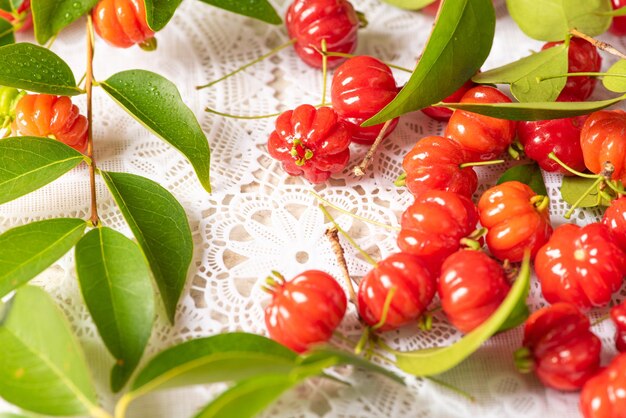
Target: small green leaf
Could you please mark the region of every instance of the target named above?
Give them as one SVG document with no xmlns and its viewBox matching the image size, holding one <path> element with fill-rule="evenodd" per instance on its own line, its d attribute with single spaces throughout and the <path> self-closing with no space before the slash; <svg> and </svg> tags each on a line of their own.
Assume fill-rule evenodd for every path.
<svg viewBox="0 0 626 418">
<path fill-rule="evenodd" d="M 201 183 L 207 191 L 211 192 L 210 179 L 210 151 L 207 139 L 193 112 L 184 103 L 175 85 L 160 75 L 144 70 L 129 70 L 114 75 L 101 84 L 104 90 L 130 114 L 155 134 L 180 151 L 192 164 Z"/>
<path fill-rule="evenodd" d="M 258 20 L 272 24 L 281 24 L 282 20 L 268 0 L 249 0 L 243 1 L 221 0 L 199 0 L 205 3 L 234 13 L 254 18 Z"/>
<path fill-rule="evenodd" d="M 39 93 L 58 95 L 73 96 L 84 92 L 76 86 L 75 78 L 69 66 L 57 55 L 48 49 L 28 43 L 17 43 L 0 47 L 0 62 L 5 64 L 0 69 L 0 85 L 17 88 Z M 46 68 L 47 72 L 43 73 L 41 68 Z"/>
<path fill-rule="evenodd" d="M 0 204 L 7 202 L 29 193 L 51 182 L 80 164 L 85 158 L 82 154 L 70 147 L 58 141 L 47 138 L 23 137 L 14 137 L 0 140 Z"/>
<path fill-rule="evenodd" d="M 96 395 L 84 355 L 67 319 L 46 293 L 37 287 L 25 286 L 17 291 L 13 299 L 6 304 L 3 317 L 0 303 L 0 396 L 9 402 L 23 409 L 47 415 L 89 415 L 98 408 Z"/>
<path fill-rule="evenodd" d="M 32 0 L 31 5 L 35 35 L 38 42 L 43 45 L 65 28 L 76 20 L 90 11 L 96 4 L 99 0 Z"/>
<path fill-rule="evenodd" d="M 26 283 L 44 270 L 66 253 L 75 245 L 83 234 L 87 224 L 82 219 L 50 219 L 29 224 L 11 229 L 0 235 L 0 282 L 0 298 L 18 287 Z"/>
<path fill-rule="evenodd" d="M 530 164 L 523 164 L 514 166 L 509 169 L 498 179 L 497 184 L 501 184 L 508 181 L 518 181 L 529 186 L 536 194 L 546 196 L 548 193 L 545 185 L 540 167 L 535 162 Z"/>
<path fill-rule="evenodd" d="M 564 176 L 562 181 L 561 190 L 561 195 L 564 201 L 573 206 L 583 194 L 592 186 L 596 179 L 573 176 Z M 599 203 L 604 206 L 609 206 L 611 202 L 599 198 L 597 189 L 586 195 L 578 204 L 577 207 L 584 208 L 597 207 Z"/>
<path fill-rule="evenodd" d="M 604 87 L 611 91 L 619 93 L 626 93 L 626 60 L 619 60 L 608 69 L 607 74 L 602 80 Z M 614 76 L 607 76 L 612 75 Z"/>
<path fill-rule="evenodd" d="M 147 15 L 147 23 L 152 30 L 156 32 L 164 28 L 169 21 L 170 21 L 179 5 L 181 4 L 182 0 L 145 0 L 146 11 Z"/>
<path fill-rule="evenodd" d="M 6 20 L 0 17 L 0 46 L 8 45 L 15 43 L 14 29 L 12 24 Z"/>
<path fill-rule="evenodd" d="M 402 9 L 413 10 L 419 10 L 435 2 L 437 0 L 382 0 L 386 3 L 390 4 L 394 6 Z"/>
<path fill-rule="evenodd" d="M 612 99 L 600 101 L 576 102 L 552 102 L 518 103 L 482 104 L 466 103 L 442 103 L 436 105 L 453 109 L 460 109 L 475 113 L 502 119 L 525 121 L 531 121 L 557 119 L 586 115 L 605 108 L 624 100 L 626 96 L 622 96 Z"/>
<path fill-rule="evenodd" d="M 186 282 L 187 274 L 193 255 L 193 239 L 184 209 L 170 193 L 154 181 L 135 175 L 122 173 L 100 172 L 148 261 L 161 294 L 170 322 L 174 322 L 177 304 Z"/>
<path fill-rule="evenodd" d="M 606 12 L 599 12 L 599 14 L 607 16 L 617 17 L 622 16 L 626 16 L 626 7 L 622 7 L 617 9 Z"/>
<path fill-rule="evenodd" d="M 414 72 L 408 82 L 393 101 L 372 118 L 365 122 L 362 126 L 373 126 L 407 113 L 427 107 L 444 99 L 452 94 L 477 72 L 488 56 L 492 46 L 495 28 L 495 12 L 491 0 L 444 0 L 432 33 Z"/>
<path fill-rule="evenodd" d="M 137 244 L 113 229 L 102 227 L 88 232 L 76 245 L 76 266 L 81 290 L 87 306 L 102 338 L 109 351 L 117 359 L 111 373 L 111 387 L 114 392 L 119 391 L 127 382 L 140 360 L 150 336 L 154 320 L 154 300 L 149 271 L 144 258 Z"/>
<path fill-rule="evenodd" d="M 428 376 L 442 373 L 456 366 L 481 347 L 480 346 L 499 330 L 519 304 L 522 299 L 527 295 L 530 281 L 530 259 L 528 255 L 522 264 L 519 274 L 509 293 L 500 306 L 485 322 L 458 341 L 450 346 L 409 352 L 395 352 L 397 366 L 403 371 L 419 376 Z"/>
</svg>

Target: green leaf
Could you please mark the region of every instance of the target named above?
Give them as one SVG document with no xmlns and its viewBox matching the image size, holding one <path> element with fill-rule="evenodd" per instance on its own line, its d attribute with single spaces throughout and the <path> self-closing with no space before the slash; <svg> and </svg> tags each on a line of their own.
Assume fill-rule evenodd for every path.
<svg viewBox="0 0 626 418">
<path fill-rule="evenodd" d="M 409 352 L 395 352 L 397 366 L 403 371 L 419 376 L 428 376 L 442 373 L 456 366 L 480 348 L 482 344 L 498 331 L 528 292 L 530 277 L 530 258 L 527 254 L 521 267 L 518 277 L 507 296 L 491 317 L 478 327 L 458 341 L 450 346 Z"/>
<path fill-rule="evenodd" d="M 544 41 L 557 41 L 565 39 L 570 29 L 574 28 L 590 36 L 596 36 L 605 32 L 611 24 L 611 17 L 604 13 L 612 11 L 611 0 L 587 0 L 583 1 L 577 0 L 507 0 L 507 6 L 511 16 L 525 34 L 534 39 Z"/>
<path fill-rule="evenodd" d="M 626 93 L 626 60 L 619 60 L 608 69 L 607 74 L 602 80 L 604 87 L 611 91 L 619 93 Z M 607 76 L 612 74 L 614 76 Z"/>
<path fill-rule="evenodd" d="M 147 19 L 148 26 L 155 32 L 162 30 L 171 19 L 182 1 L 183 0 L 145 0 Z"/>
<path fill-rule="evenodd" d="M 164 302 L 169 320 L 174 323 L 177 304 L 186 282 L 187 274 L 193 255 L 193 239 L 184 209 L 168 191 L 155 182 L 140 176 L 122 173 L 100 172 L 148 261 Z"/>
<path fill-rule="evenodd" d="M 124 386 L 139 363 L 151 334 L 154 318 L 154 300 L 149 271 L 144 258 L 137 244 L 113 229 L 102 227 L 88 232 L 76 245 L 76 266 L 81 290 L 87 306 L 102 338 L 109 351 L 117 359 L 111 373 L 111 388 L 115 393 Z"/>
<path fill-rule="evenodd" d="M 529 186 L 536 194 L 545 196 L 549 195 L 545 185 L 540 167 L 535 163 L 531 163 L 529 164 L 523 164 L 514 166 L 504 172 L 497 182 L 498 185 L 508 181 L 518 181 Z"/>
<path fill-rule="evenodd" d="M 564 176 L 562 181 L 561 190 L 561 197 L 570 205 L 574 205 L 583 194 L 595 183 L 596 179 L 588 178 L 584 178 L 576 176 Z M 577 207 L 584 208 L 595 207 L 599 204 L 605 206 L 609 206 L 611 202 L 604 199 L 599 198 L 597 188 L 585 196 L 577 205 Z"/>
<path fill-rule="evenodd" d="M 17 88 L 39 93 L 58 95 L 72 96 L 84 93 L 76 85 L 75 78 L 69 66 L 57 55 L 48 49 L 28 43 L 17 43 L 0 47 L 0 60 L 3 64 L 0 68 L 0 85 Z M 44 74 L 43 69 L 47 70 Z"/>
<path fill-rule="evenodd" d="M 390 4 L 394 6 L 402 9 L 413 10 L 419 10 L 435 2 L 437 0 L 382 0 L 386 3 Z"/>
<path fill-rule="evenodd" d="M 32 0 L 31 5 L 35 36 L 37 40 L 40 44 L 44 44 L 66 27 L 82 16 L 89 12 L 96 4 L 99 0 Z"/>
<path fill-rule="evenodd" d="M 250 17 L 272 24 L 281 24 L 282 20 L 270 3 L 266 0 L 249 0 L 243 1 L 221 0 L 199 0 L 205 3 L 234 13 Z"/>
<path fill-rule="evenodd" d="M 44 291 L 36 287 L 26 286 L 17 291 L 14 297 L 5 307 L 3 316 L 0 308 L 0 396 L 9 402 L 24 409 L 47 415 L 87 415 L 98 409 L 96 395 L 83 352 L 64 315 Z"/>
<path fill-rule="evenodd" d="M 599 14 L 607 16 L 617 17 L 622 16 L 626 16 L 626 7 L 622 7 L 617 9 L 606 12 L 600 12 Z"/>
<path fill-rule="evenodd" d="M 0 235 L 0 282 L 0 297 L 4 296 L 13 290 L 26 283 L 43 271 L 71 249 L 78 241 L 83 234 L 87 224 L 82 219 L 52 219 L 32 223 L 12 229 Z"/>
<path fill-rule="evenodd" d="M 14 29 L 12 24 L 6 20 L 0 17 L 0 46 L 8 45 L 15 43 Z"/>
<path fill-rule="evenodd" d="M 0 418 L 29 418 L 23 415 L 19 415 L 11 413 L 0 413 Z"/>
<path fill-rule="evenodd" d="M 626 95 L 611 99 L 600 101 L 574 102 L 552 102 L 518 103 L 482 104 L 464 103 L 440 103 L 436 106 L 463 110 L 497 118 L 522 121 L 531 121 L 557 119 L 585 115 L 603 109 L 626 99 Z"/>
<path fill-rule="evenodd" d="M 160 75 L 144 70 L 131 70 L 115 74 L 107 80 L 101 84 L 104 90 L 130 114 L 155 134 L 179 150 L 192 164 L 201 183 L 207 191 L 211 192 L 210 179 L 210 151 L 207 139 L 193 112 L 185 105 L 175 85 Z"/>
<path fill-rule="evenodd" d="M 376 115 L 364 123 L 363 126 L 373 126 L 407 113 L 427 107 L 444 99 L 452 94 L 477 72 L 489 54 L 493 42 L 495 27 L 495 12 L 491 0 L 444 0 L 433 31 L 414 72 L 408 82 L 392 102 L 391 102 Z"/>
<path fill-rule="evenodd" d="M 40 188 L 56 179 L 80 164 L 85 158 L 82 154 L 70 147 L 58 141 L 47 138 L 23 137 L 0 139 L 0 204 L 10 201 Z"/>
<path fill-rule="evenodd" d="M 0 0 L 0 9 L 3 10 L 11 12 L 16 11 L 23 2 L 23 0 Z"/>
</svg>

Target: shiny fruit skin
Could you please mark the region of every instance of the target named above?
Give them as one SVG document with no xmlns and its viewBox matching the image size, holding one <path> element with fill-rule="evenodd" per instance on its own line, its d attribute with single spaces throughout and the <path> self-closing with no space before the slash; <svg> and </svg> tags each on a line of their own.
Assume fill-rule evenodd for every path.
<svg viewBox="0 0 626 418">
<path fill-rule="evenodd" d="M 461 110 L 456 110 L 450 119 L 444 135 L 457 142 L 466 152 L 471 161 L 491 160 L 501 155 L 513 141 L 516 135 L 516 122 L 481 115 Z M 471 89 L 464 94 L 460 102 L 465 103 L 511 103 L 510 99 L 496 88 L 488 86 L 479 86 Z"/>
<path fill-rule="evenodd" d="M 140 0 L 101 0 L 92 11 L 92 16 L 95 30 L 98 35 L 108 43 L 113 46 L 121 48 L 128 48 L 134 45 L 143 43 L 154 37 L 154 33 L 149 27 L 146 20 L 146 13 L 144 1 Z"/>
<path fill-rule="evenodd" d="M 342 119 L 351 126 L 353 141 L 362 144 L 372 144 L 379 134 L 384 124 L 367 127 L 361 127 L 362 123 L 374 116 L 396 97 L 398 90 L 392 71 L 388 66 L 377 59 L 369 56 L 357 56 L 346 61 L 334 72 L 331 88 L 331 94 L 332 106 Z M 395 118 L 385 132 L 385 139 L 395 130 L 399 119 Z"/>
<path fill-rule="evenodd" d="M 573 304 L 582 309 L 605 306 L 610 302 L 612 294 L 620 288 L 626 269 L 626 254 L 614 243 L 606 226 L 598 222 L 581 227 L 571 224 L 565 224 L 556 229 L 551 238 L 538 252 L 535 261 L 535 271 L 541 285 L 543 295 L 549 303 L 566 302 Z"/>
<path fill-rule="evenodd" d="M 77 106 L 73 105 L 69 97 L 40 94 L 29 94 L 22 97 L 15 108 L 15 118 L 12 130 L 22 136 L 48 137 L 52 136 L 57 140 L 66 144 L 80 152 L 85 152 L 88 138 L 88 122 L 86 117 L 80 114 Z"/>
<path fill-rule="evenodd" d="M 626 16 L 617 16 L 613 18 L 612 23 L 609 29 L 611 33 L 618 36 L 622 36 L 626 35 Z M 626 0 L 612 0 L 612 8 L 615 10 L 626 6 Z"/>
<path fill-rule="evenodd" d="M 518 262 L 522 260 L 526 248 L 531 249 L 531 257 L 535 256 L 540 247 L 545 244 L 552 233 L 548 208 L 538 209 L 531 201 L 536 195 L 528 185 L 515 181 L 509 181 L 493 187 L 484 192 L 478 203 L 481 225 L 488 229 L 486 241 L 491 253 L 500 260 L 508 260 L 512 262 Z"/>
<path fill-rule="evenodd" d="M 496 311 L 510 290 L 503 267 L 482 251 L 470 250 L 459 250 L 448 257 L 442 265 L 438 291 L 442 308 L 450 321 L 456 328 L 464 333 L 468 333 L 480 325 Z"/>
<path fill-rule="evenodd" d="M 524 148 L 524 153 L 531 159 L 537 162 L 544 171 L 568 175 L 572 174 L 547 156 L 550 152 L 554 152 L 557 157 L 571 168 L 578 171 L 585 171 L 585 167 L 582 149 L 580 143 L 581 131 L 587 116 L 541 121 L 518 122 L 518 137 Z"/>
<path fill-rule="evenodd" d="M 426 263 L 433 273 L 438 276 L 443 262 L 449 256 L 461 248 L 461 240 L 471 234 L 475 229 L 479 218 L 477 208 L 469 198 L 452 192 L 436 190 L 430 190 L 419 195 L 411 206 L 402 214 L 401 229 L 397 239 L 397 243 L 401 251 L 418 256 Z"/>
<path fill-rule="evenodd" d="M 317 109 L 310 105 L 301 105 L 294 110 L 290 110 L 283 113 L 277 118 L 275 128 L 269 137 L 268 148 L 270 155 L 281 162 L 286 172 L 294 176 L 302 175 L 312 183 L 320 183 L 328 180 L 331 174 L 341 171 L 347 165 L 350 155 L 349 147 L 351 140 L 351 132 L 348 126 L 340 120 L 336 112 L 327 106 Z"/>
<path fill-rule="evenodd" d="M 372 327 L 381 321 L 385 302 L 391 289 L 396 288 L 385 323 L 377 330 L 384 331 L 392 330 L 417 320 L 431 302 L 436 292 L 436 279 L 419 257 L 405 253 L 396 253 L 384 259 L 364 277 L 359 286 L 358 293 L 358 312 L 365 323 Z"/>
<path fill-rule="evenodd" d="M 604 214 L 601 222 L 606 225 L 614 241 L 622 250 L 626 252 L 626 197 L 622 197 L 612 201 L 610 206 L 607 209 Z"/>
<path fill-rule="evenodd" d="M 626 418 L 626 354 L 620 354 L 613 359 L 610 364 L 595 376 L 587 381 L 582 390 L 580 397 L 580 409 L 584 418 Z"/>
<path fill-rule="evenodd" d="M 530 315 L 525 324 L 523 344 L 530 352 L 534 371 L 537 376 L 545 386 L 564 391 L 577 391 L 593 376 L 599 371 L 601 348 L 601 340 L 590 331 L 590 321 L 574 306 L 567 303 L 558 303 L 539 310 Z"/>
<path fill-rule="evenodd" d="M 611 318 L 616 327 L 615 342 L 616 349 L 620 352 L 626 352 L 626 301 L 623 301 L 622 303 L 611 308 L 610 315 Z"/>
<path fill-rule="evenodd" d="M 305 63 L 316 68 L 322 68 L 322 55 L 314 49 L 322 51 L 321 41 L 325 39 L 328 51 L 352 54 L 357 47 L 357 32 L 360 24 L 358 16 L 352 4 L 346 0 L 295 0 L 288 9 L 285 20 L 290 39 L 296 39 L 294 47 L 297 54 Z M 338 57 L 328 57 L 329 68 L 333 68 L 340 64 L 346 58 Z"/>
<path fill-rule="evenodd" d="M 596 47 L 583 39 L 574 37 L 570 41 L 570 46 L 568 52 L 568 73 L 585 72 L 599 72 L 601 69 L 602 59 L 598 52 Z M 578 101 L 584 101 L 590 97 L 598 80 L 594 77 L 580 76 L 568 77 L 566 84 L 556 101 L 570 101 L 575 98 Z M 561 41 L 557 42 L 549 42 L 542 47 L 543 50 L 562 44 L 564 42 Z"/>
<path fill-rule="evenodd" d="M 445 122 L 449 120 L 453 114 L 453 110 L 443 107 L 438 107 L 432 106 L 422 109 L 421 111 L 428 116 L 433 119 L 438 121 Z M 471 80 L 469 80 L 461 86 L 458 90 L 451 95 L 441 101 L 447 103 L 457 103 L 461 100 L 465 93 L 477 85 Z"/>
<path fill-rule="evenodd" d="M 626 183 L 626 112 L 622 110 L 611 110 L 607 111 L 600 111 L 592 113 L 586 121 L 581 132 L 581 145 L 586 167 L 593 173 L 599 174 L 603 171 L 604 163 L 608 161 L 612 163 L 615 169 L 612 176 L 612 180 L 620 180 Z"/>
<path fill-rule="evenodd" d="M 347 300 L 344 291 L 334 278 L 325 272 L 314 270 L 309 270 L 300 274 L 289 281 L 275 285 L 272 289 L 272 300 L 265 310 L 265 322 L 271 338 L 297 352 L 305 352 L 311 345 L 328 341 L 342 320 L 346 310 Z"/>
<path fill-rule="evenodd" d="M 411 193 L 417 197 L 428 190 L 440 190 L 453 192 L 470 198 L 477 189 L 478 182 L 477 175 L 472 167 L 460 168 L 460 165 L 468 161 L 465 153 L 457 143 L 445 137 L 431 136 L 420 139 L 403 160 L 403 168 L 406 173 L 406 184 Z"/>
</svg>

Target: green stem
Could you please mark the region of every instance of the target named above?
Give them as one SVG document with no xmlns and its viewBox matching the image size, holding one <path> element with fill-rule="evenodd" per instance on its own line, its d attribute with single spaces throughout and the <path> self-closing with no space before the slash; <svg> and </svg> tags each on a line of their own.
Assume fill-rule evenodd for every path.
<svg viewBox="0 0 626 418">
<path fill-rule="evenodd" d="M 330 57 L 336 57 L 353 58 L 357 56 L 358 55 L 345 53 L 337 52 L 328 52 L 328 51 L 325 53 L 321 51 L 319 51 L 321 54 L 326 55 Z M 391 63 L 380 61 L 382 62 L 391 68 L 401 71 L 407 72 L 409 73 L 413 73 L 413 70 L 408 69 L 404 67 L 398 66 Z"/>
<path fill-rule="evenodd" d="M 358 343 L 357 344 L 354 351 L 355 354 L 358 355 L 362 352 L 369 339 L 370 331 L 369 327 L 365 327 L 361 336 Z"/>
<path fill-rule="evenodd" d="M 389 292 L 386 297 L 381 315 L 381 318 L 378 323 L 371 327 L 372 331 L 376 331 L 385 325 L 393 298 L 397 290 L 397 286 L 393 286 L 395 287 L 390 288 Z"/>
<path fill-rule="evenodd" d="M 568 77 L 588 76 L 595 77 L 609 77 L 626 78 L 626 74 L 617 74 L 598 72 L 577 72 L 575 73 L 567 73 L 559 75 L 552 76 L 546 77 L 538 77 L 537 80 L 541 82 L 553 79 Z"/>
<path fill-rule="evenodd" d="M 626 193 L 626 191 L 616 186 L 614 182 L 610 180 L 606 180 L 605 184 L 606 184 L 614 191 L 619 195 L 625 195 Z"/>
<path fill-rule="evenodd" d="M 598 177 L 594 182 L 578 199 L 571 207 L 566 213 L 564 216 L 566 219 L 570 219 L 571 216 L 575 209 L 577 209 L 581 202 L 595 189 L 597 189 L 600 184 L 604 181 L 604 177 Z"/>
<path fill-rule="evenodd" d="M 235 115 L 224 113 L 218 111 L 207 107 L 205 110 L 206 112 L 220 116 L 229 118 L 247 120 L 256 120 L 269 118 L 276 117 L 282 114 L 282 112 L 271 114 L 265 115 L 249 116 Z"/>
<path fill-rule="evenodd" d="M 404 172 L 394 181 L 394 185 L 397 187 L 402 187 L 406 186 L 407 173 L 405 172 Z"/>
<path fill-rule="evenodd" d="M 459 165 L 459 168 L 464 169 L 462 168 L 472 167 L 487 166 L 501 164 L 505 162 L 506 161 L 501 159 L 499 160 L 484 161 L 476 162 L 472 162 L 464 163 Z"/>
<path fill-rule="evenodd" d="M 548 156 L 548 157 L 556 162 L 563 168 L 569 172 L 579 177 L 595 179 L 599 177 L 598 175 L 586 174 L 575 170 L 571 168 L 562 161 L 556 156 L 554 152 L 551 152 Z"/>
</svg>

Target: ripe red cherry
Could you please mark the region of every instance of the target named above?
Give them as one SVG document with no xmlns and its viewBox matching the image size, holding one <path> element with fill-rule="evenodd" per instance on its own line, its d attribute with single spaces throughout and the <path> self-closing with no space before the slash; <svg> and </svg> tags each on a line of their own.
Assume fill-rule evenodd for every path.
<svg viewBox="0 0 626 418">
<path fill-rule="evenodd" d="M 626 301 L 623 301 L 622 303 L 613 307 L 610 312 L 610 316 L 616 327 L 615 342 L 616 347 L 618 351 L 622 352 L 626 352 Z"/>
<path fill-rule="evenodd" d="M 82 153 L 86 150 L 88 135 L 88 122 L 86 117 L 80 114 L 77 106 L 73 105 L 69 97 L 40 94 L 29 94 L 21 98 L 15 109 L 15 120 L 13 124 L 13 131 L 22 136 L 51 137 L 72 147 Z"/>
<path fill-rule="evenodd" d="M 626 354 L 620 354 L 612 360 L 608 367 L 587 381 L 582 390 L 580 397 L 580 402 L 579 406 L 584 418 L 626 418 Z"/>
<path fill-rule="evenodd" d="M 602 219 L 602 223 L 607 226 L 614 241 L 623 251 L 626 251 L 626 197 L 621 197 L 621 198 L 614 200 L 604 214 Z"/>
<path fill-rule="evenodd" d="M 322 50 L 321 41 L 326 40 L 327 50 L 332 52 L 351 53 L 357 48 L 357 33 L 360 23 L 358 15 L 351 3 L 346 0 L 295 0 L 288 9 L 286 16 L 286 25 L 290 38 L 297 40 L 294 46 L 296 52 L 305 63 L 316 68 L 322 68 L 322 56 L 317 50 Z M 335 67 L 345 59 L 339 57 L 328 57 L 329 68 Z"/>
<path fill-rule="evenodd" d="M 610 301 L 612 294 L 620 288 L 626 268 L 626 254 L 613 242 L 607 227 L 599 222 L 581 227 L 571 224 L 565 224 L 556 229 L 549 241 L 538 251 L 535 263 L 535 271 L 541 285 L 543 295 L 549 303 L 563 302 L 569 302 L 580 308 L 585 309 L 607 305 Z"/>
<path fill-rule="evenodd" d="M 270 155 L 281 162 L 286 172 L 295 176 L 302 175 L 312 183 L 320 183 L 326 181 L 332 173 L 340 172 L 348 163 L 350 154 L 349 147 L 351 139 L 351 133 L 348 126 L 340 120 L 338 115 L 333 109 L 326 107 L 317 109 L 309 105 L 302 105 L 293 110 L 289 110 L 280 115 L 276 121 L 275 130 L 269 137 L 268 148 Z"/>
<path fill-rule="evenodd" d="M 524 122 L 518 122 L 517 136 L 524 147 L 525 154 L 533 160 L 537 161 L 540 167 L 546 171 L 569 175 L 570 173 L 553 160 L 547 157 L 553 151 L 557 157 L 571 168 L 578 171 L 584 171 L 585 167 L 582 149 L 580 143 L 581 130 L 587 116 L 542 121 Z"/>
<path fill-rule="evenodd" d="M 92 11 L 92 16 L 95 30 L 99 36 L 111 45 L 121 48 L 127 48 L 137 44 L 143 45 L 144 49 L 154 49 L 154 45 L 150 44 L 154 41 L 154 33 L 149 27 L 147 23 L 145 5 L 143 0 L 101 0 Z"/>
<path fill-rule="evenodd" d="M 571 38 L 568 53 L 568 73 L 583 72 L 599 72 L 601 68 L 602 58 L 598 53 L 597 48 L 590 43 L 580 38 Z M 575 98 L 578 101 L 583 101 L 590 97 L 595 87 L 597 81 L 595 77 L 577 76 L 572 77 L 568 77 L 566 84 L 556 101 L 570 101 Z M 564 41 L 546 43 L 541 49 L 544 50 L 562 44 Z"/>
<path fill-rule="evenodd" d="M 516 123 L 512 121 L 494 118 L 465 111 L 458 110 L 453 113 L 448 124 L 445 135 L 461 145 L 468 155 L 471 161 L 488 160 L 493 159 L 503 153 L 512 142 L 516 134 Z M 510 99 L 496 88 L 488 86 L 479 86 L 471 89 L 465 93 L 460 102 L 465 103 L 511 103 Z"/>
<path fill-rule="evenodd" d="M 626 35 L 626 16 L 618 16 L 613 18 L 612 24 L 609 31 L 615 35 L 620 36 Z M 612 0 L 612 8 L 615 10 L 626 6 L 626 0 Z"/>
<path fill-rule="evenodd" d="M 626 183 L 626 137 L 624 133 L 626 129 L 626 112 L 622 110 L 613 110 L 609 111 L 600 111 L 592 113 L 585 123 L 581 132 L 581 145 L 586 167 L 593 173 L 599 174 L 603 171 L 605 162 L 611 162 L 615 169 L 612 176 L 612 180 L 620 180 Z"/>
<path fill-rule="evenodd" d="M 547 242 L 552 232 L 550 223 L 547 197 L 536 195 L 529 186 L 516 181 L 509 181 L 488 189 L 481 197 L 478 203 L 481 224 L 488 229 L 486 241 L 491 252 L 496 258 L 513 262 L 521 262 L 526 248 L 531 249 L 531 256 L 534 257 L 540 247 Z"/>
<path fill-rule="evenodd" d="M 436 279 L 419 257 L 405 253 L 397 253 L 386 258 L 364 277 L 359 286 L 358 293 L 358 310 L 361 317 L 370 327 L 381 323 L 385 303 L 392 288 L 396 289 L 392 299 L 386 320 L 379 330 L 384 331 L 392 330 L 417 320 L 431 302 L 436 291 Z"/>
<path fill-rule="evenodd" d="M 392 71 L 388 66 L 375 58 L 367 56 L 357 56 L 346 61 L 335 71 L 331 87 L 331 94 L 332 106 L 339 115 L 351 128 L 354 142 L 365 144 L 372 144 L 379 134 L 384 124 L 367 127 L 359 126 L 364 122 L 374 116 L 396 97 L 398 90 Z M 389 136 L 396 127 L 399 119 L 395 118 L 385 131 L 385 138 Z"/>
<path fill-rule="evenodd" d="M 598 372 L 600 364 L 601 340 L 591 332 L 589 320 L 575 306 L 565 303 L 558 303 L 539 310 L 530 315 L 525 325 L 523 344 L 524 349 L 518 350 L 516 357 L 518 368 L 524 372 L 534 371 L 537 376 L 545 386 L 564 391 L 574 391 L 579 389 L 593 376 Z"/>
<path fill-rule="evenodd" d="M 444 122 L 449 120 L 453 113 L 453 110 L 443 107 L 438 107 L 433 106 L 420 110 L 432 119 Z M 458 89 L 458 90 L 448 97 L 441 102 L 448 103 L 457 103 L 461 100 L 465 93 L 477 85 L 471 80 L 469 80 Z"/>
<path fill-rule="evenodd" d="M 16 11 L 20 17 L 18 18 L 8 11 L 0 10 L 0 18 L 6 20 L 10 23 L 16 27 L 16 31 L 20 32 L 25 31 L 31 28 L 33 22 L 31 9 L 30 0 L 25 0 L 19 6 Z"/>
<path fill-rule="evenodd" d="M 461 147 L 455 142 L 447 138 L 435 136 L 430 136 L 419 140 L 413 148 L 405 157 L 403 161 L 403 168 L 406 174 L 406 185 L 414 196 L 418 196 L 429 190 L 441 190 L 453 192 L 470 198 L 476 190 L 478 183 L 477 175 L 472 167 L 461 168 L 460 165 L 468 161 L 467 157 Z"/>
<path fill-rule="evenodd" d="M 313 344 L 326 342 L 331 338 L 334 331 L 341 322 L 346 310 L 347 301 L 344 291 L 334 278 L 325 272 L 314 270 L 304 272 L 287 282 L 280 276 L 276 279 L 268 279 L 270 287 L 266 289 L 272 294 L 272 300 L 265 310 L 265 322 L 271 338 L 297 352 L 304 352 Z"/>
<path fill-rule="evenodd" d="M 507 281 L 505 272 L 501 265 L 481 251 L 471 250 L 461 250 L 449 256 L 445 261 L 441 269 L 438 292 L 443 310 L 452 324 L 462 332 L 468 333 L 480 325 L 495 312 L 509 292 L 510 287 Z"/>
<path fill-rule="evenodd" d="M 433 190 L 421 193 L 402 215 L 401 228 L 397 241 L 399 248 L 404 252 L 419 256 L 428 266 L 435 275 L 439 275 L 441 266 L 445 259 L 461 247 L 461 240 L 471 234 L 475 229 L 479 218 L 477 208 L 469 198 L 452 192 Z"/>
</svg>

